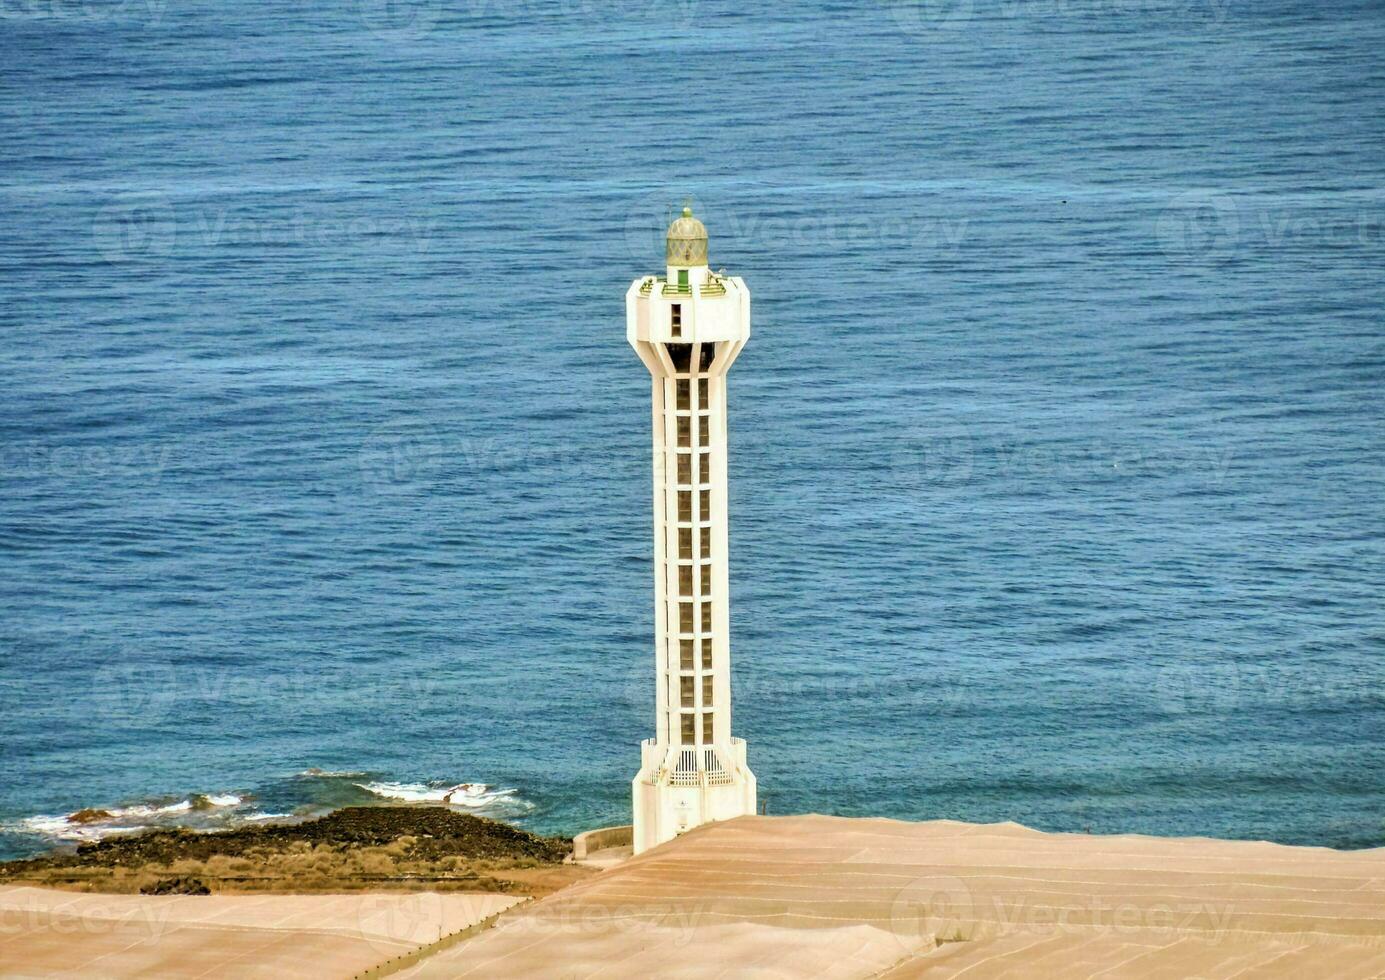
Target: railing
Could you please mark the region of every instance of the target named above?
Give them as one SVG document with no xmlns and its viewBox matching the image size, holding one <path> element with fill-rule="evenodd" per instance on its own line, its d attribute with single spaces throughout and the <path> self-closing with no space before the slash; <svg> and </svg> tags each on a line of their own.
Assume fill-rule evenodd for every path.
<svg viewBox="0 0 1385 980">
<path fill-rule="evenodd" d="M 661 284 L 661 295 L 668 296 L 692 296 L 692 284 L 667 283 L 663 277 L 648 277 L 640 284 L 640 295 L 647 296 L 651 294 L 656 284 Z M 709 274 L 707 281 L 700 286 L 699 291 L 701 296 L 709 297 L 726 295 L 726 288 L 723 280 L 713 274 Z"/>
<path fill-rule="evenodd" d="M 731 775 L 725 771 L 714 749 L 708 748 L 704 750 L 704 769 L 709 785 L 723 785 L 732 783 Z"/>
<path fill-rule="evenodd" d="M 683 786 L 712 785 L 727 785 L 732 783 L 732 776 L 724 767 L 715 749 L 709 748 L 698 749 L 689 747 L 678 748 L 676 761 L 671 773 L 665 765 L 656 775 L 656 779 L 667 773 L 671 784 Z"/>
<path fill-rule="evenodd" d="M 697 766 L 696 749 L 685 748 L 680 751 L 676 766 L 671 776 L 671 782 L 675 785 L 697 785 L 700 781 L 700 773 Z"/>
</svg>

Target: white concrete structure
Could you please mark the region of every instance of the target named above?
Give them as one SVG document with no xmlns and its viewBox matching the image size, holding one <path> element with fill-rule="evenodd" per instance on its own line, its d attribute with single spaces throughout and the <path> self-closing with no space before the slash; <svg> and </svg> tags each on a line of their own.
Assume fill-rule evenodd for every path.
<svg viewBox="0 0 1385 980">
<path fill-rule="evenodd" d="M 633 782 L 634 850 L 637 854 L 700 824 L 756 812 L 756 780 L 747 766 L 745 741 L 732 737 L 728 626 L 726 377 L 750 333 L 750 296 L 743 280 L 709 272 L 706 229 L 687 207 L 667 232 L 667 278 L 649 276 L 634 281 L 626 295 L 628 339 L 651 373 L 653 410 L 656 711 L 656 736 L 642 744 L 642 767 Z"/>
</svg>

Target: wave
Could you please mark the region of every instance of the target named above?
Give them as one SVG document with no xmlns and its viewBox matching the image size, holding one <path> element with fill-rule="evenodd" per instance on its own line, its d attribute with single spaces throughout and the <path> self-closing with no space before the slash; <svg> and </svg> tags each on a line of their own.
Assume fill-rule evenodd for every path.
<svg viewBox="0 0 1385 980">
<path fill-rule="evenodd" d="M 246 802 L 247 798 L 237 794 L 227 793 L 214 793 L 212 794 L 197 794 L 177 802 L 162 805 L 144 804 L 100 810 L 114 818 L 121 819 L 132 817 L 150 817 L 186 813 L 196 810 L 236 807 Z"/>
<path fill-rule="evenodd" d="M 67 816 L 38 815 L 0 826 L 0 828 L 11 832 L 35 835 L 57 840 L 86 842 L 98 840 L 117 833 L 133 833 L 145 829 L 142 825 L 127 828 L 96 824 L 90 824 L 71 822 Z"/>
<path fill-rule="evenodd" d="M 147 830 L 189 825 L 196 829 L 215 829 L 205 826 L 210 820 L 214 825 L 223 822 L 221 818 L 237 811 L 248 803 L 249 797 L 234 793 L 221 792 L 195 795 L 172 802 L 158 800 L 122 806 L 84 808 L 64 815 L 40 814 L 0 825 L 0 831 L 38 836 L 54 840 L 83 842 L 96 841 L 111 836 L 136 833 Z"/>
<path fill-rule="evenodd" d="M 486 784 L 476 783 L 450 784 L 401 783 L 397 782 L 370 782 L 355 784 L 360 788 L 380 798 L 417 803 L 430 802 L 475 809 L 481 809 L 507 803 L 528 806 L 518 798 L 518 790 L 511 788 L 493 789 Z"/>
<path fill-rule="evenodd" d="M 179 829 L 208 832 L 327 814 L 343 806 L 379 805 L 402 803 L 443 805 L 500 819 L 522 819 L 536 808 L 520 796 L 518 789 L 473 783 L 391 781 L 385 774 L 360 770 L 332 771 L 313 768 L 296 774 L 289 781 L 268 785 L 254 792 L 224 791 L 190 794 L 182 798 L 167 796 L 113 806 L 90 807 L 59 815 L 40 814 L 0 824 L 0 834 L 37 838 L 52 844 L 85 844 L 109 837 L 158 830 Z"/>
<path fill-rule="evenodd" d="M 219 795 L 214 794 L 203 797 L 212 807 L 222 807 L 237 806 L 245 802 L 245 798 L 234 794 L 223 794 Z"/>
<path fill-rule="evenodd" d="M 119 819 L 131 817 L 143 817 L 190 812 L 194 806 L 192 799 L 187 799 L 175 803 L 159 806 L 143 804 L 120 808 L 113 808 L 102 812 L 108 813 L 111 817 Z"/>
</svg>

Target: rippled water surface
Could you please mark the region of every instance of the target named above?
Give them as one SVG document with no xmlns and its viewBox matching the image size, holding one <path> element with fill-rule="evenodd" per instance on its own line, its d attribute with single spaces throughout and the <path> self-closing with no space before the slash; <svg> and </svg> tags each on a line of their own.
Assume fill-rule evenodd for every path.
<svg viewBox="0 0 1385 980">
<path fill-rule="evenodd" d="M 105 808 L 102 828 L 187 819 L 213 824 L 354 802 L 431 798 L 462 782 L 488 783 L 479 810 L 566 833 L 626 819 L 638 742 L 653 725 L 647 376 L 624 340 L 623 293 L 632 276 L 659 270 L 661 224 L 688 197 L 711 229 L 713 262 L 749 280 L 756 333 L 732 374 L 730 491 L 736 717 L 769 810 L 1018 821 L 1043 828 L 1249 837 L 1356 847 L 1385 844 L 1385 285 L 1385 8 L 1374 2 L 807 3 L 754 10 L 720 1 L 293 4 L 22 1 L 0 4 L 0 569 L 0 852 L 46 847 L 77 808 Z"/>
</svg>

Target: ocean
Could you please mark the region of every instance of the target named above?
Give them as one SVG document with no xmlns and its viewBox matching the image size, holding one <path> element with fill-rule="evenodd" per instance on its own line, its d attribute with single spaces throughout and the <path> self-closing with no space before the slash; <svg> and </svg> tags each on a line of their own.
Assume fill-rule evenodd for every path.
<svg viewBox="0 0 1385 980">
<path fill-rule="evenodd" d="M 456 783 L 470 809 L 557 834 L 628 821 L 630 783 L 654 720 L 648 375 L 625 341 L 623 293 L 634 276 L 661 271 L 663 226 L 688 201 L 709 227 L 712 265 L 747 279 L 755 331 L 729 382 L 733 715 L 768 811 L 1019 822 L 1042 829 L 1248 838 L 1355 848 L 1385 845 L 1385 7 L 1365 0 L 955 0 L 747 5 L 711 0 L 367 0 L 329 4 L 138 0 L 0 0 L 0 857 L 148 825 L 223 826 L 351 804 L 440 798 Z"/>
</svg>

